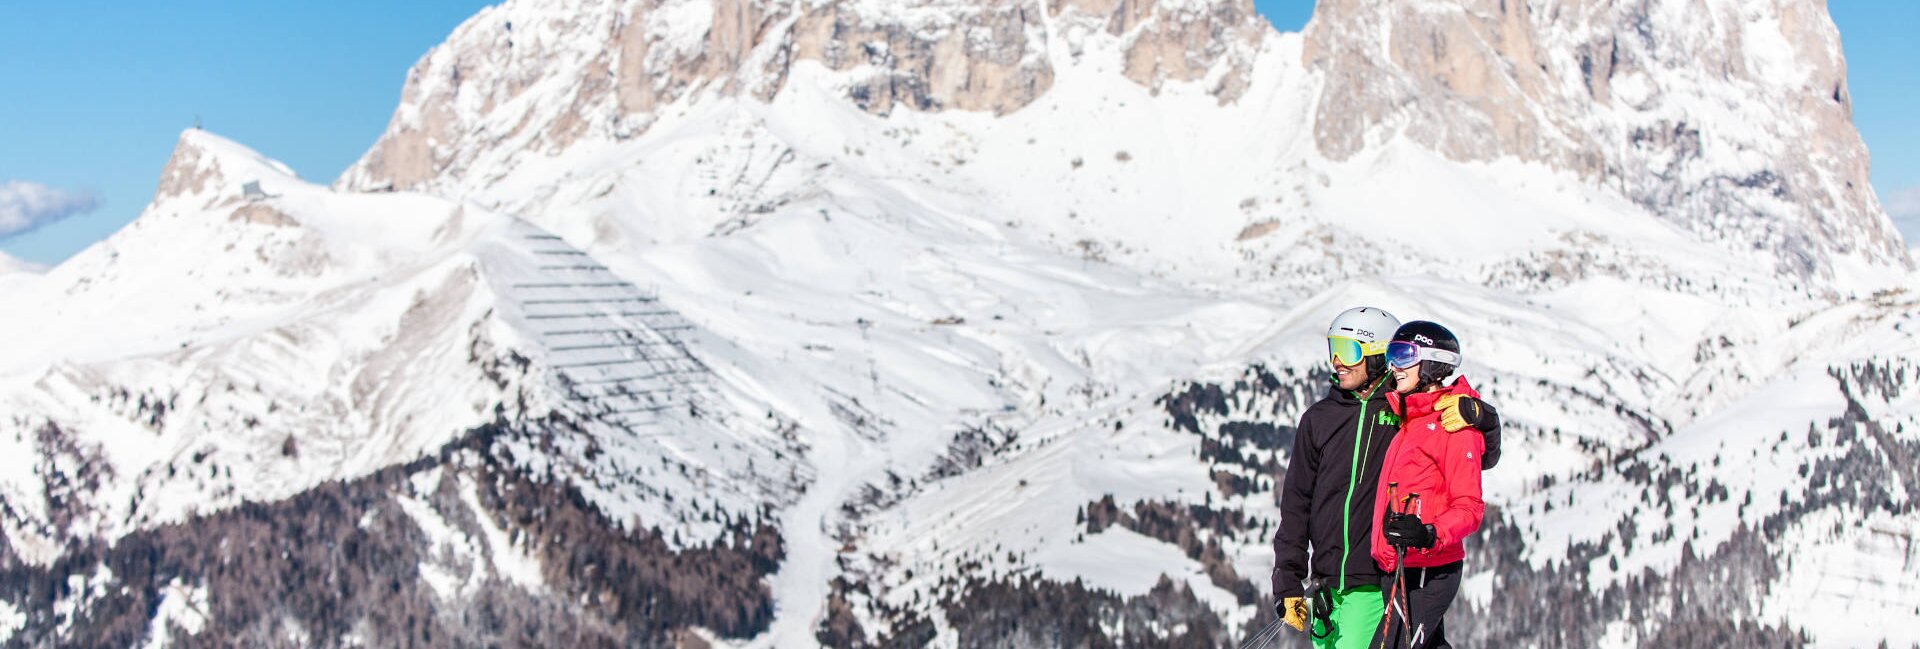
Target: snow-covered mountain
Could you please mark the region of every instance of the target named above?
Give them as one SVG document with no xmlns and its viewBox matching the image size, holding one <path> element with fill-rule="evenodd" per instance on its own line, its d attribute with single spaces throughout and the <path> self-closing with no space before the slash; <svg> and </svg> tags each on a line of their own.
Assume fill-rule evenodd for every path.
<svg viewBox="0 0 1920 649">
<path fill-rule="evenodd" d="M 1439 2 L 1322 1 L 1304 34 L 1274 33 L 1244 1 L 510 0 L 473 16 L 413 68 L 387 133 L 331 187 L 306 182 L 243 146 L 197 130 L 184 133 L 149 209 L 122 232 L 47 272 L 0 276 L 0 300 L 25 307 L 0 320 L 0 439 L 13 468 L 1 478 L 0 635 L 17 644 L 530 644 L 560 631 L 590 645 L 1229 645 L 1271 620 L 1264 588 L 1292 419 L 1325 388 L 1320 331 L 1338 310 L 1361 303 L 1447 324 L 1464 337 L 1470 375 L 1507 420 L 1506 459 L 1488 475 L 1490 519 L 1472 554 L 1457 636 L 1523 647 L 1920 644 L 1920 583 L 1900 577 L 1913 562 L 1917 376 L 1912 259 L 1866 183 L 1867 154 L 1851 124 L 1837 31 L 1814 0 Z"/>
</svg>

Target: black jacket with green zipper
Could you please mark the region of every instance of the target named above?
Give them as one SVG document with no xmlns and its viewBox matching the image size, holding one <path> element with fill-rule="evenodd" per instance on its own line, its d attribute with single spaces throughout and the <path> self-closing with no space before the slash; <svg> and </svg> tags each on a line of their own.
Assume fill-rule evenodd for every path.
<svg viewBox="0 0 1920 649">
<path fill-rule="evenodd" d="M 1387 404 L 1385 385 L 1356 394 L 1336 387 L 1302 414 L 1296 430 L 1292 455 L 1281 486 L 1280 501 L 1282 520 L 1273 540 L 1276 558 L 1271 581 L 1276 600 L 1304 595 L 1302 583 L 1310 574 L 1323 579 L 1336 590 L 1380 583 L 1381 572 L 1371 556 L 1369 542 L 1372 525 L 1373 502 L 1384 455 L 1400 423 Z M 1491 407 L 1484 407 L 1471 418 L 1488 440 L 1482 464 L 1489 469 L 1498 459 L 1498 418 Z"/>
</svg>

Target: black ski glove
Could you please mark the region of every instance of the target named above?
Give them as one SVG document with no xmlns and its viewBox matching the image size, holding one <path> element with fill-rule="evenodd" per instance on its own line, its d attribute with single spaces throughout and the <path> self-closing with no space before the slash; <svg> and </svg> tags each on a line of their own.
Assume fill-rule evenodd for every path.
<svg viewBox="0 0 1920 649">
<path fill-rule="evenodd" d="M 1482 471 L 1494 468 L 1501 458 L 1501 424 L 1496 410 L 1490 405 L 1475 398 L 1477 418 L 1471 425 L 1482 432 L 1484 444 L 1481 465 Z"/>
<path fill-rule="evenodd" d="M 1449 433 L 1471 427 L 1481 432 L 1484 442 L 1481 464 L 1482 471 L 1493 468 L 1500 459 L 1500 421 L 1496 411 L 1492 406 L 1477 398 L 1460 395 L 1447 395 L 1435 404 L 1441 415 L 1441 423 Z"/>
<path fill-rule="evenodd" d="M 1438 540 L 1433 527 L 1422 522 L 1417 515 L 1409 514 L 1395 514 L 1389 513 L 1383 529 L 1383 534 L 1390 545 L 1396 547 L 1425 549 L 1432 548 Z"/>
</svg>

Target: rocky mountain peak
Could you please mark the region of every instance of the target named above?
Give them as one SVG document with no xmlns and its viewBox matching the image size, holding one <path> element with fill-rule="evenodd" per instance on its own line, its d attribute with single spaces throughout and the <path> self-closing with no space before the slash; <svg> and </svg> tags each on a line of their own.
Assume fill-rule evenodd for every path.
<svg viewBox="0 0 1920 649">
<path fill-rule="evenodd" d="M 1273 33 L 1247 0 L 830 0 L 512 0 L 477 14 L 413 67 L 388 131 L 338 183 L 359 190 L 423 189 L 458 197 L 506 177 L 526 161 L 556 155 L 582 141 L 619 142 L 647 133 L 670 109 L 716 98 L 774 102 L 805 65 L 825 69 L 808 80 L 868 113 L 964 111 L 1011 115 L 1052 91 L 1064 65 L 1119 75 L 1157 94 L 1167 83 L 1198 84 L 1224 104 L 1233 104 L 1260 79 L 1314 106 L 1310 133 L 1319 157 L 1340 163 L 1402 136 L 1457 162 L 1517 160 L 1547 165 L 1616 192 L 1696 237 L 1735 250 L 1770 250 L 1784 275 L 1828 284 L 1862 272 L 1844 256 L 1872 266 L 1910 266 L 1903 243 L 1879 207 L 1867 182 L 1868 156 L 1852 122 L 1837 31 L 1818 0 L 1662 0 L 1619 4 L 1587 1 L 1321 1 L 1300 45 L 1298 61 L 1260 57 Z"/>
<path fill-rule="evenodd" d="M 270 185 L 277 181 L 297 178 L 292 170 L 282 163 L 272 160 L 245 146 L 198 128 L 184 130 L 162 171 L 155 198 L 155 202 L 202 195 L 213 191 L 231 198 L 240 197 L 247 183 L 263 183 Z"/>
<path fill-rule="evenodd" d="M 339 184 L 360 190 L 407 189 L 463 178 L 479 160 L 564 150 L 585 136 L 626 139 L 647 131 L 665 106 L 707 94 L 771 100 L 784 89 L 795 66 L 812 63 L 831 70 L 845 99 L 874 115 L 902 108 L 919 111 L 966 110 L 1003 115 L 1025 107 L 1052 87 L 1055 73 L 1054 20 L 1120 39 L 1125 76 L 1147 87 L 1206 79 L 1224 61 L 1213 90 L 1223 103 L 1237 98 L 1247 85 L 1253 44 L 1270 31 L 1247 0 L 960 0 L 784 2 L 772 0 L 649 0 L 590 2 L 515 0 L 484 11 L 464 24 L 410 70 L 400 105 L 384 135 Z"/>
<path fill-rule="evenodd" d="M 1306 33 L 1302 62 L 1326 79 L 1313 132 L 1322 154 L 1340 161 L 1392 136 L 1404 136 L 1458 161 L 1489 161 L 1505 157 L 1545 163 L 1620 190 L 1634 201 L 1705 238 L 1778 251 L 1782 271 L 1801 277 L 1831 276 L 1833 256 L 1855 254 L 1879 263 L 1911 265 L 1896 232 L 1875 201 L 1868 182 L 1868 154 L 1852 123 L 1838 33 L 1819 0 L 1659 1 L 1632 2 L 1467 0 L 1462 2 L 1322 0 Z"/>
</svg>

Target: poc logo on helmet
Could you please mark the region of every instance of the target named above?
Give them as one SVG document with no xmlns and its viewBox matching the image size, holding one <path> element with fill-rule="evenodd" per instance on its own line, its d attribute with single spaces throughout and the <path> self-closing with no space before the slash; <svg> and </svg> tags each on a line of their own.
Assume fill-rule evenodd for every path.
<svg viewBox="0 0 1920 649">
<path fill-rule="evenodd" d="M 1426 335 L 1416 334 L 1413 337 L 1414 341 L 1420 344 L 1430 346 L 1434 345 L 1434 341 Z"/>
</svg>

